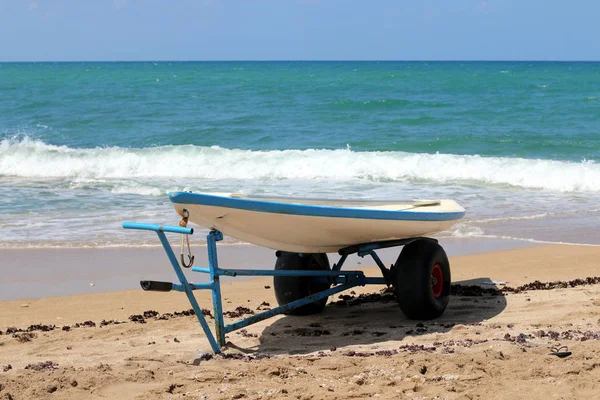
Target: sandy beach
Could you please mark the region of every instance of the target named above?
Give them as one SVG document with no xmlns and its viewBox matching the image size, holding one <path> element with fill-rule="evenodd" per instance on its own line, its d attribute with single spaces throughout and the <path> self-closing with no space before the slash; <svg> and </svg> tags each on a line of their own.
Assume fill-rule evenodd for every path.
<svg viewBox="0 0 600 400">
<path fill-rule="evenodd" d="M 406 320 L 391 295 L 374 286 L 355 289 L 347 299 L 331 298 L 323 314 L 306 317 L 279 316 L 227 335 L 228 345 L 221 356 L 211 357 L 210 349 L 183 293 L 149 293 L 137 290 L 0 302 L 0 399 L 78 399 L 101 398 L 138 399 L 282 399 L 411 398 L 418 399 L 529 398 L 595 398 L 600 387 L 600 311 L 600 284 L 583 280 L 559 287 L 527 284 L 534 282 L 570 281 L 600 275 L 597 270 L 600 247 L 551 245 L 451 257 L 453 280 L 459 286 L 442 318 L 423 322 Z M 270 278 L 227 281 L 223 286 L 224 309 L 230 312 L 241 306 L 255 312 L 276 305 Z M 551 349 L 566 346 L 572 354 L 564 358 L 550 355 Z M 196 295 L 203 308 L 211 309 L 208 293 L 200 292 Z M 476 293 L 470 286 L 481 282 L 487 293 Z M 505 285 L 485 285 L 490 281 L 505 281 Z"/>
</svg>

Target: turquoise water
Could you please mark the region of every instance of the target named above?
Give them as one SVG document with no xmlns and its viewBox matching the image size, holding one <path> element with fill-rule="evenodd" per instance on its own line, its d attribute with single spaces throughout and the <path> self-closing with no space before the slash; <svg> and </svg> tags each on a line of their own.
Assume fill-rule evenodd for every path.
<svg viewBox="0 0 600 400">
<path fill-rule="evenodd" d="M 111 246 L 151 244 L 154 240 L 120 230 L 122 220 L 140 220 L 173 223 L 176 217 L 165 195 L 169 190 L 232 191 L 254 194 L 389 199 L 448 197 L 458 200 L 468 211 L 466 219 L 441 237 L 508 237 L 520 240 L 599 244 L 600 198 L 600 63 L 454 62 L 151 62 L 139 63 L 0 63 L 0 227 L 3 233 L 1 246 Z"/>
</svg>

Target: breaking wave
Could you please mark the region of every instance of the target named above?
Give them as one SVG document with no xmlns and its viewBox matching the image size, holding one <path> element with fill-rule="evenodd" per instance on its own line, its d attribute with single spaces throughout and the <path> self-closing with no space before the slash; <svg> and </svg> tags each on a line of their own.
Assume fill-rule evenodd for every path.
<svg viewBox="0 0 600 400">
<path fill-rule="evenodd" d="M 567 192 L 589 192 L 600 191 L 600 165 L 590 161 L 575 162 L 535 159 L 484 157 L 475 155 L 431 154 L 396 152 L 357 152 L 350 149 L 330 150 L 277 150 L 259 151 L 187 145 L 140 148 L 103 147 L 82 149 L 51 145 L 28 137 L 15 137 L 1 140 L 0 145 L 0 175 L 25 178 L 56 178 L 70 181 L 85 179 L 106 179 L 167 178 L 268 180 L 303 179 L 393 181 L 407 182 L 416 181 L 456 184 L 476 184 L 490 186 L 506 186 Z"/>
</svg>

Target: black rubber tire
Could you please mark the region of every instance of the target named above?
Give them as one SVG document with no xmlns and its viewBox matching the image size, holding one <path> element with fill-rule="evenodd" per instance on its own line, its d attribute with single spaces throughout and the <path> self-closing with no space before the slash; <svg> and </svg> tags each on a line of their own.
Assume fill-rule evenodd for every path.
<svg viewBox="0 0 600 400">
<path fill-rule="evenodd" d="M 393 268 L 394 272 L 394 286 L 397 300 L 402 311 L 409 319 L 420 320 L 428 320 L 436 318 L 443 314 L 449 302 L 451 280 L 450 267 L 446 253 L 440 245 L 431 240 L 418 240 L 404 246 Z M 434 269 L 437 276 L 442 275 L 443 287 L 438 286 L 433 277 Z M 438 292 L 436 297 L 434 291 Z"/>
<path fill-rule="evenodd" d="M 314 277 L 288 277 L 274 276 L 274 290 L 277 302 L 280 306 L 288 303 L 322 291 L 328 289 L 332 284 L 315 279 Z M 326 254 L 307 254 L 301 255 L 297 253 L 281 252 L 277 252 L 278 256 L 275 266 L 275 270 L 330 270 L 330 266 L 328 258 Z M 327 302 L 327 297 L 318 301 L 284 312 L 284 314 L 301 316 L 310 315 L 322 312 Z"/>
</svg>

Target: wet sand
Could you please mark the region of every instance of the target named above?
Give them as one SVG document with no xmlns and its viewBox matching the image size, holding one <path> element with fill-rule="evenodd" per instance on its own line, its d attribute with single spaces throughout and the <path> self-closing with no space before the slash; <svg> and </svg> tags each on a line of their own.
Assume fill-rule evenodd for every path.
<svg viewBox="0 0 600 400">
<path fill-rule="evenodd" d="M 116 248 L 66 248 L 0 249 L 0 301 L 24 298 L 35 298 L 119 291 L 139 288 L 139 280 L 171 281 L 175 276 L 162 247 Z M 272 269 L 275 261 L 275 251 L 249 244 L 233 245 L 225 245 L 219 244 L 219 265 L 225 268 Z M 527 246 L 531 245 L 527 243 L 505 240 L 445 239 L 441 242 L 449 256 L 471 254 Z M 195 258 L 195 265 L 208 266 L 205 242 L 200 236 L 192 240 L 192 247 Z M 379 251 L 380 258 L 389 266 L 396 260 L 399 250 L 393 248 Z M 370 258 L 349 257 L 344 268 L 351 268 L 372 263 Z M 203 274 L 191 273 L 186 269 L 188 279 L 198 282 L 208 279 Z M 173 243 L 173 250 L 178 258 L 180 249 L 179 243 Z M 337 261 L 337 255 L 330 255 L 331 262 Z"/>
<path fill-rule="evenodd" d="M 551 245 L 450 257 L 455 291 L 445 314 L 435 321 L 409 321 L 402 315 L 392 295 L 373 285 L 332 297 L 323 314 L 306 317 L 279 316 L 227 335 L 228 344 L 223 356 L 211 357 L 210 348 L 183 293 L 149 293 L 138 290 L 4 301 L 0 305 L 0 399 L 58 398 L 63 399 L 114 398 L 137 399 L 254 399 L 441 398 L 445 399 L 490 398 L 596 398 L 600 385 L 600 286 L 597 279 L 583 279 L 598 276 L 599 247 Z M 269 278 L 224 281 L 223 294 L 225 311 L 257 312 L 276 305 Z M 572 354 L 562 359 L 550 354 L 550 348 L 566 346 Z M 196 293 L 202 307 L 212 309 L 208 292 Z M 536 281 L 562 281 L 555 285 L 531 284 Z M 506 285 L 485 285 L 490 281 L 505 281 Z M 364 268 L 369 274 L 376 275 L 375 268 Z M 485 290 L 473 289 L 475 283 Z"/>
</svg>

